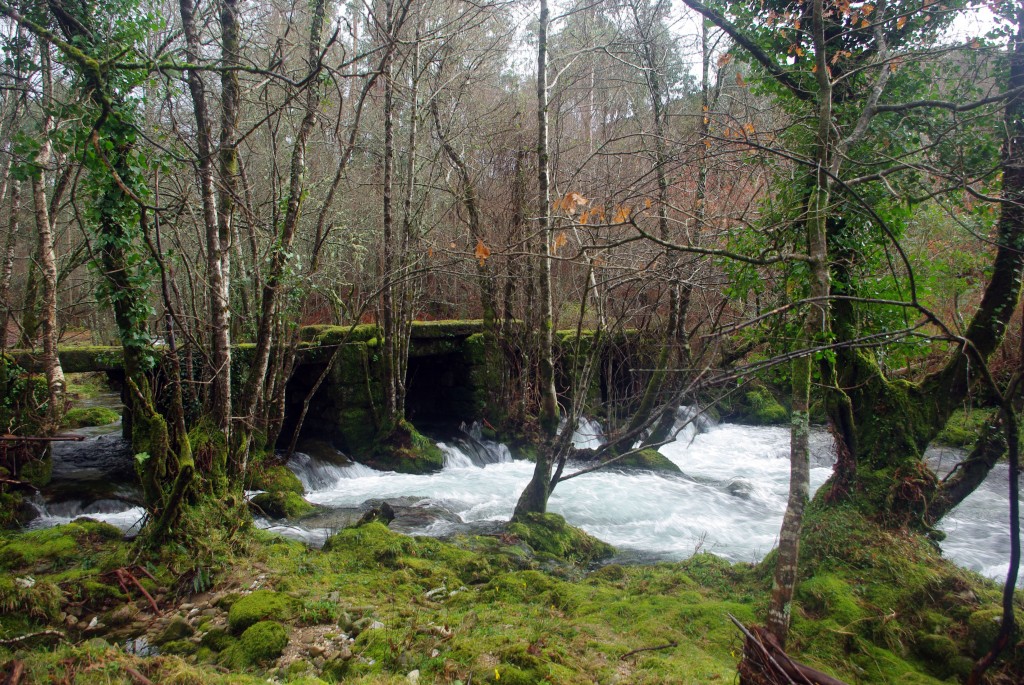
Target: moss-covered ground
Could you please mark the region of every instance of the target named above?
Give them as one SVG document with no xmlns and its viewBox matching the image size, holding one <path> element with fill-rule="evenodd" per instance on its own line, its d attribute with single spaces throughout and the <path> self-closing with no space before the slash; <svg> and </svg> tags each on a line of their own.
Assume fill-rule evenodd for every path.
<svg viewBox="0 0 1024 685">
<path fill-rule="evenodd" d="M 377 522 L 337 532 L 322 551 L 244 527 L 230 534 L 212 528 L 202 554 L 176 547 L 145 557 L 105 524 L 79 523 L 44 531 L 6 534 L 0 539 L 0 668 L 18 659 L 26 666 L 25 683 L 137 684 L 132 670 L 157 683 L 434 683 L 733 683 L 741 641 L 727 614 L 749 623 L 762 621 L 770 583 L 770 568 L 728 563 L 708 553 L 671 565 L 583 567 L 555 556 L 592 559 L 595 545 L 559 522 L 544 519 L 507 529 L 503 535 L 458 537 L 450 543 L 399 535 Z M 950 565 L 918 537 L 882 531 L 850 511 L 811 512 L 804 549 L 806 578 L 798 590 L 791 647 L 792 655 L 851 683 L 934 683 L 958 679 L 992 632 L 999 591 L 996 585 Z M 992 683 L 1021 682 L 1021 655 L 1013 667 L 1003 662 Z M 135 584 L 119 585 L 119 569 L 130 572 L 158 603 L 159 616 Z M 44 630 L 60 631 L 21 640 L 16 638 Z M 160 654 L 145 653 L 155 643 Z"/>
</svg>

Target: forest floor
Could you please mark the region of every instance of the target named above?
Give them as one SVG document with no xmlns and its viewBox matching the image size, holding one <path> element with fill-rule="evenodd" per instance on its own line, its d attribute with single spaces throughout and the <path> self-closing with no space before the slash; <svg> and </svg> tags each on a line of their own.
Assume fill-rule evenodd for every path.
<svg viewBox="0 0 1024 685">
<path fill-rule="evenodd" d="M 375 522 L 337 532 L 322 551 L 240 524 L 232 532 L 214 524 L 188 548 L 167 545 L 157 554 L 143 551 L 106 523 L 80 522 L 42 531 L 4 533 L 0 539 L 0 681 L 7 682 L 18 669 L 21 683 L 186 684 L 219 683 L 501 683 L 733 683 L 743 640 L 728 615 L 748 624 L 762 621 L 769 593 L 771 557 L 762 565 L 730 564 L 706 552 L 676 564 L 584 566 L 604 546 L 551 516 L 494 537 L 461 537 L 449 542 L 400 535 Z M 1000 587 L 946 561 L 921 537 L 878 528 L 851 510 L 812 510 L 806 528 L 803 569 L 789 646 L 793 657 L 851 683 L 929 683 L 960 681 L 998 629 Z M 1017 636 L 1015 650 L 993 672 L 990 683 L 1024 683 L 1024 649 Z"/>
</svg>

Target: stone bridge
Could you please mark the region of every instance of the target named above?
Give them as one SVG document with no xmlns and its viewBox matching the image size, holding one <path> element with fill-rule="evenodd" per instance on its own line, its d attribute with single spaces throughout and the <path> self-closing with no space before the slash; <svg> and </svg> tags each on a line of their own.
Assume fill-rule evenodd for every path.
<svg viewBox="0 0 1024 685">
<path fill-rule="evenodd" d="M 304 400 L 333 358 L 329 374 L 313 396 L 304 425 L 305 434 L 332 440 L 340 449 L 356 452 L 373 441 L 384 404 L 383 365 L 379 326 L 373 325 L 351 326 L 310 326 L 302 328 L 298 363 L 287 388 L 284 435 L 289 435 Z M 485 363 L 483 328 L 480 320 L 414 322 L 412 327 L 407 378 L 406 416 L 415 424 L 454 424 L 494 418 L 508 408 L 487 406 L 494 375 Z M 632 367 L 649 367 L 648 355 L 639 353 L 636 334 L 619 335 L 625 343 L 608 353 L 588 393 L 588 402 L 605 403 L 613 396 L 634 392 L 638 382 Z M 123 357 L 121 347 L 93 347 L 60 348 L 59 355 L 65 373 L 103 372 L 123 387 Z M 243 343 L 234 347 L 233 364 L 238 375 L 243 375 L 255 346 Z M 571 358 L 576 333 L 564 331 L 557 335 L 559 358 Z M 27 351 L 11 351 L 22 368 L 38 369 L 37 360 Z M 506 363 L 521 364 L 522 360 L 516 352 L 505 351 Z M 130 431 L 131 416 L 125 416 L 125 431 Z M 567 385 L 567 374 L 563 372 L 561 385 Z"/>
</svg>

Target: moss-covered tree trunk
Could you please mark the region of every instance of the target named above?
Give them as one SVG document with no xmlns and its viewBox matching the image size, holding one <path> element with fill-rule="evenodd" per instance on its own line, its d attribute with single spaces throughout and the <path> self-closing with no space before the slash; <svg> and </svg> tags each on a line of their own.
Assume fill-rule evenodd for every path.
<svg viewBox="0 0 1024 685">
<path fill-rule="evenodd" d="M 1016 40 L 1005 91 L 1018 93 L 1007 102 L 1003 119 L 1007 136 L 1001 153 L 1002 198 L 995 240 L 997 247 L 991 273 L 980 304 L 963 337 L 963 342 L 943 367 L 918 383 L 887 379 L 870 351 L 841 346 L 837 352 L 838 392 L 827 403 L 830 419 L 838 427 L 840 467 L 822 497 L 850 497 L 896 524 L 911 522 L 931 526 L 978 486 L 1003 452 L 996 427 L 950 479 L 940 483 L 922 459 L 925 450 L 968 395 L 979 374 L 972 368 L 985 363 L 1000 344 L 1019 299 L 1024 258 L 1024 100 L 1019 92 L 1024 88 L 1024 46 Z M 856 308 L 848 301 L 837 301 L 833 307 L 837 342 L 852 341 L 858 336 Z M 838 280 L 849 280 L 841 264 L 833 265 Z"/>
</svg>

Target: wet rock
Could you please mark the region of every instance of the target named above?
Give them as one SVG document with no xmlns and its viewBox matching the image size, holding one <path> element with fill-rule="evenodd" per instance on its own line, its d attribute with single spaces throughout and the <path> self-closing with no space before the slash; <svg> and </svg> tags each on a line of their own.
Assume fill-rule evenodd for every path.
<svg viewBox="0 0 1024 685">
<path fill-rule="evenodd" d="M 184 619 L 179 616 L 174 616 L 153 642 L 157 645 L 163 645 L 168 642 L 179 641 L 192 636 L 196 630 Z"/>
<path fill-rule="evenodd" d="M 748 481 L 741 479 L 735 479 L 727 484 L 726 490 L 729 494 L 741 499 L 749 500 L 754 490 L 753 484 Z"/>
</svg>

